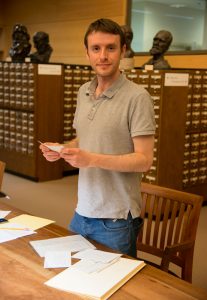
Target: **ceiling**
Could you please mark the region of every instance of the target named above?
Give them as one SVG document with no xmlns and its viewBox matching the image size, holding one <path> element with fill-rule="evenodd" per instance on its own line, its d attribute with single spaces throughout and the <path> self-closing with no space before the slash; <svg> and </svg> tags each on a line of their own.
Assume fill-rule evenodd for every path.
<svg viewBox="0 0 207 300">
<path fill-rule="evenodd" d="M 168 5 L 172 7 L 178 8 L 185 7 L 203 10 L 206 6 L 206 0 L 132 0 L 133 3 L 143 2 L 141 3 L 151 2 Z"/>
</svg>

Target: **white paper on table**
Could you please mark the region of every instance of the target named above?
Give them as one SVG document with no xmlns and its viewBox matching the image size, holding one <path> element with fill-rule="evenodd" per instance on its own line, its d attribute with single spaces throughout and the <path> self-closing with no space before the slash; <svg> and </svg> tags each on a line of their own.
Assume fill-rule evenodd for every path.
<svg viewBox="0 0 207 300">
<path fill-rule="evenodd" d="M 71 266 L 71 252 L 67 251 L 62 251 L 63 250 L 59 251 L 49 251 L 45 253 L 44 268 L 58 268 L 67 267 Z"/>
<path fill-rule="evenodd" d="M 103 270 L 111 265 L 116 262 L 119 258 L 108 263 L 98 262 L 91 260 L 84 260 L 86 259 L 81 260 L 78 262 L 72 265 L 72 268 L 76 269 L 82 272 L 90 274 L 91 273 L 95 272 L 99 272 Z"/>
<path fill-rule="evenodd" d="M 88 249 L 81 251 L 71 256 L 74 258 L 82 259 L 87 260 L 91 260 L 97 262 L 108 263 L 119 258 L 122 254 L 113 253 L 100 250 L 94 249 Z"/>
<path fill-rule="evenodd" d="M 140 270 L 145 266 L 145 262 L 132 259 L 128 259 L 120 257 L 120 259 L 102 271 L 88 274 L 80 271 L 72 267 L 67 268 L 62 272 L 58 274 L 54 277 L 45 282 L 46 285 L 65 291 L 81 295 L 84 297 L 90 297 L 94 299 L 107 299 L 126 282 Z"/>
<path fill-rule="evenodd" d="M 31 241 L 30 242 L 31 245 L 35 250 L 41 257 L 44 257 L 46 252 L 49 251 L 53 251 L 58 250 L 58 251 L 62 250 L 66 250 L 72 252 L 80 251 L 86 249 L 90 248 L 95 249 L 95 246 L 82 236 L 80 235 L 73 235 L 71 236 L 61 237 L 43 240 Z"/>
<path fill-rule="evenodd" d="M 12 211 L 8 211 L 0 210 L 0 218 L 4 218 Z"/>
<path fill-rule="evenodd" d="M 1 243 L 19 238 L 25 236 L 30 235 L 36 233 L 36 232 L 28 228 L 26 228 L 21 225 L 13 223 L 7 222 L 0 225 L 0 243 Z"/>
<path fill-rule="evenodd" d="M 9 222 L 14 222 L 22 225 L 32 229 L 35 230 L 43 227 L 55 222 L 51 220 L 43 218 L 30 215 L 24 214 L 23 214 L 16 217 L 9 219 Z"/>
</svg>

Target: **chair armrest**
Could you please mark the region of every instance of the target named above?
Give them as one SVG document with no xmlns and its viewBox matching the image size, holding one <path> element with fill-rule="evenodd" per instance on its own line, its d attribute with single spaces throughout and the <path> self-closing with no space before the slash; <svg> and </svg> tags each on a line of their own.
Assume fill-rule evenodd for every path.
<svg viewBox="0 0 207 300">
<path fill-rule="evenodd" d="M 166 248 L 165 248 L 161 262 L 161 266 L 160 267 L 162 270 L 167 272 L 169 267 L 169 264 L 171 260 L 172 255 L 174 255 L 178 252 L 181 252 L 189 249 L 193 247 L 195 242 L 193 241 L 186 241 L 174 245 L 166 246 Z"/>
</svg>

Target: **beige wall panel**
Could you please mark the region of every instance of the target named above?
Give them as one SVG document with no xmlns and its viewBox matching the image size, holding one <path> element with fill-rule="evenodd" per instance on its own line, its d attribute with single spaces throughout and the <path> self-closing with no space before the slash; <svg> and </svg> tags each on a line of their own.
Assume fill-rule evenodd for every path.
<svg viewBox="0 0 207 300">
<path fill-rule="evenodd" d="M 173 55 L 165 56 L 165 60 L 166 58 L 170 64 L 172 68 L 207 68 L 207 54 L 205 55 Z M 135 65 L 136 67 L 140 67 L 151 57 L 146 56 L 136 56 L 135 59 Z"/>
<path fill-rule="evenodd" d="M 0 26 L 4 25 L 3 24 L 3 11 L 2 4 L 2 0 L 0 0 Z"/>
<path fill-rule="evenodd" d="M 3 1 L 4 17 L 5 15 L 4 21 L 5 25 L 10 25 L 15 22 L 28 23 L 41 23 L 54 22 L 74 20 L 88 19 L 92 19 L 102 17 L 111 17 L 118 15 L 123 15 L 125 7 L 126 0 L 59 0 L 37 0 L 33 1 L 29 0 L 7 0 Z"/>
<path fill-rule="evenodd" d="M 4 34 L 2 26 L 3 26 L 3 15 L 2 4 L 2 0 L 0 0 L 0 60 L 4 59 L 3 58 L 4 38 Z"/>
<path fill-rule="evenodd" d="M 88 64 L 88 61 L 86 60 L 83 40 L 86 29 L 91 22 L 91 20 L 84 20 L 80 21 L 62 22 L 46 24 L 33 24 L 26 26 L 31 36 L 37 31 L 41 31 L 43 27 L 50 37 L 50 43 L 53 48 L 52 56 L 51 57 L 50 62 L 56 62 L 76 64 Z M 5 50 L 4 48 L 5 57 L 8 57 L 8 52 L 11 45 L 11 41 L 12 27 L 5 27 L 5 35 L 10 38 L 6 38 Z M 122 22 L 122 17 L 117 17 L 112 19 L 121 24 Z M 33 47 L 31 51 L 34 51 Z M 32 38 L 30 42 L 32 43 Z"/>
<path fill-rule="evenodd" d="M 207 68 L 207 54 L 205 55 L 188 55 L 170 56 L 166 57 L 172 67 L 177 68 Z"/>
<path fill-rule="evenodd" d="M 87 0 L 58 0 L 30 1 L 20 0 L 16 1 L 8 0 L 4 4 L 4 30 L 5 36 L 3 48 L 4 52 L 4 59 L 8 56 L 8 52 L 12 42 L 11 38 L 13 25 L 16 23 L 21 23 L 26 26 L 31 36 L 31 44 L 33 34 L 37 31 L 44 31 L 48 33 L 50 37 L 50 43 L 54 50 L 51 57 L 50 62 L 58 62 L 76 64 L 88 64 L 85 54 L 83 40 L 86 29 L 91 22 L 98 18 L 103 17 L 110 18 L 117 22 L 121 25 L 125 23 L 126 11 L 126 0 L 107 0 L 103 1 Z"/>
<path fill-rule="evenodd" d="M 11 45 L 11 41 L 12 28 L 15 23 L 22 23 L 26 25 L 31 36 L 37 31 L 44 31 L 49 33 L 51 46 L 54 50 L 51 57 L 51 62 L 58 62 L 76 64 L 87 64 L 88 62 L 86 58 L 83 43 L 83 39 L 85 31 L 88 25 L 94 20 L 101 17 L 107 17 L 113 19 L 121 25 L 125 23 L 127 0 L 38 0 L 34 1 L 28 0 L 0 0 L 0 26 L 3 22 L 3 30 L 0 39 L 0 50 L 3 49 L 3 60 L 8 56 L 8 51 Z M 173 68 L 207 68 L 207 55 L 177 55 L 173 56 L 165 56 Z M 135 56 L 135 66 L 139 67 L 148 60 L 149 56 Z"/>
</svg>

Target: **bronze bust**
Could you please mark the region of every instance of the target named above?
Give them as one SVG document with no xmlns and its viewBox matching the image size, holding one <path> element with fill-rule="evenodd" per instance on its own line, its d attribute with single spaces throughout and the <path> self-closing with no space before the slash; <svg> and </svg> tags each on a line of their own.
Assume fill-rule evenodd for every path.
<svg viewBox="0 0 207 300">
<path fill-rule="evenodd" d="M 133 39 L 133 32 L 130 26 L 126 25 L 122 25 L 121 28 L 123 32 L 125 37 L 126 49 L 125 56 L 123 57 L 127 58 L 131 58 L 134 57 L 134 52 L 131 47 L 131 43 Z"/>
<path fill-rule="evenodd" d="M 29 43 L 30 37 L 30 36 L 27 31 L 27 29 L 24 25 L 20 24 L 16 24 L 13 28 L 12 37 L 12 46 L 9 51 L 9 54 L 12 60 L 12 62 L 24 62 L 26 57 L 28 57 L 31 48 L 31 44 Z"/>
<path fill-rule="evenodd" d="M 35 47 L 37 51 L 31 54 L 30 55 L 31 62 L 36 63 L 48 63 L 52 52 L 53 50 L 51 46 L 49 44 L 49 35 L 46 33 L 41 31 L 34 33 L 33 39 L 34 47 Z"/>
<path fill-rule="evenodd" d="M 164 30 L 160 30 L 155 36 L 153 39 L 153 44 L 151 50 L 150 48 L 150 53 L 153 57 L 141 67 L 145 67 L 147 65 L 153 65 L 153 68 L 156 69 L 167 69 L 171 68 L 171 67 L 167 61 L 167 60 L 164 59 L 164 54 L 168 49 L 170 46 L 172 42 L 173 38 L 172 34 L 168 31 Z"/>
</svg>

